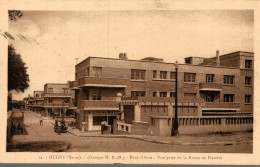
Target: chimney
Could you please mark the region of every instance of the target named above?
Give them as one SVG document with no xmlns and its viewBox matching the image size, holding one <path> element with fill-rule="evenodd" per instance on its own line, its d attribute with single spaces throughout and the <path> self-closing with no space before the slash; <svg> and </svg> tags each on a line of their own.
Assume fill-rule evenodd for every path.
<svg viewBox="0 0 260 167">
<path fill-rule="evenodd" d="M 126 60 L 127 60 L 127 53 L 120 53 L 119 55 L 119 59 Z"/>
<path fill-rule="evenodd" d="M 217 50 L 216 53 L 216 65 L 219 66 L 220 66 L 220 61 L 219 54 L 219 50 Z"/>
</svg>

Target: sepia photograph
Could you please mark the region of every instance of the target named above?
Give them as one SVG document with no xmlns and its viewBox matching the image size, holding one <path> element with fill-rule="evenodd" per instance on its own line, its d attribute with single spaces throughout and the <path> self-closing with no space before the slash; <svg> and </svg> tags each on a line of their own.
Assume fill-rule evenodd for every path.
<svg viewBox="0 0 260 167">
<path fill-rule="evenodd" d="M 157 2 L 156 7 L 164 10 L 26 10 L 19 8 L 9 8 L 6 17 L 8 30 L 0 29 L 0 38 L 7 41 L 6 51 L 8 55 L 7 66 L 7 95 L 6 106 L 7 114 L 5 127 L 6 131 L 5 153 L 31 153 L 41 160 L 56 159 L 68 159 L 76 161 L 92 160 L 129 161 L 147 161 L 156 159 L 165 163 L 173 163 L 173 160 L 223 160 L 222 153 L 232 155 L 242 154 L 253 155 L 255 122 L 254 113 L 255 84 L 254 72 L 255 64 L 254 25 L 255 11 L 250 9 L 194 10 L 175 10 L 167 9 L 167 4 Z M 163 157 L 158 153 L 167 153 Z M 203 157 L 205 153 L 214 153 Z M 101 155 L 87 153 L 103 153 Z M 70 154 L 77 152 L 77 156 Z"/>
</svg>

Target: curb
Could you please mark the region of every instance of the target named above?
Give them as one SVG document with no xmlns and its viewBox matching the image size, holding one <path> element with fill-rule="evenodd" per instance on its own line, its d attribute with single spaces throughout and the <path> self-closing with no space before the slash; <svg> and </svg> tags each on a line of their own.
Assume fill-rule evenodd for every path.
<svg viewBox="0 0 260 167">
<path fill-rule="evenodd" d="M 76 133 L 71 132 L 68 130 L 67 132 L 75 136 L 82 137 L 94 137 L 109 138 L 123 138 L 136 139 L 142 141 L 143 141 L 159 144 L 172 144 L 172 142 L 157 141 L 153 140 L 149 140 L 137 137 L 124 135 L 125 136 L 119 135 L 95 135 L 85 136 L 78 134 L 74 134 Z M 173 144 L 176 145 L 176 143 Z"/>
<path fill-rule="evenodd" d="M 239 144 L 248 143 L 252 143 L 252 141 L 248 141 L 234 142 L 222 142 L 206 143 L 189 143 L 173 142 L 162 141 L 154 140 L 149 140 L 142 138 L 137 137 L 129 135 L 111 135 L 95 135 L 85 136 L 71 132 L 68 130 L 67 132 L 75 136 L 82 137 L 95 137 L 112 138 L 123 138 L 136 139 L 142 141 L 153 143 L 160 144 L 179 145 L 210 145 L 230 145 Z"/>
</svg>

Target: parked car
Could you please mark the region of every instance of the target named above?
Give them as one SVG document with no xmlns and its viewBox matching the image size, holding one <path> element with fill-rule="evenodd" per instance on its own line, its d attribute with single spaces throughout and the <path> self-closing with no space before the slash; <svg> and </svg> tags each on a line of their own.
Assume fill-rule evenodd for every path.
<svg viewBox="0 0 260 167">
<path fill-rule="evenodd" d="M 59 132 L 63 133 L 67 133 L 67 131 L 68 127 L 66 126 L 65 121 L 60 120 L 55 120 L 54 130 L 57 134 L 58 132 L 58 121 L 61 123 L 61 131 Z"/>
</svg>

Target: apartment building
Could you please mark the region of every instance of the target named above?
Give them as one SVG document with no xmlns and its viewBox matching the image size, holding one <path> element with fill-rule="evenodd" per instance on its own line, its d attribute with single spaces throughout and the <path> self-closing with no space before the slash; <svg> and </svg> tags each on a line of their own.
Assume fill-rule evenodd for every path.
<svg viewBox="0 0 260 167">
<path fill-rule="evenodd" d="M 73 110 L 69 110 L 70 106 L 71 106 L 72 100 L 74 97 L 74 91 L 69 89 L 69 84 L 67 83 L 46 83 L 44 86 L 44 90 L 43 95 L 44 101 L 43 106 L 45 111 L 43 115 L 57 117 L 68 116 L 72 116 L 74 115 Z"/>
<path fill-rule="evenodd" d="M 185 64 L 164 63 L 163 60 L 149 57 L 141 60 L 128 60 L 125 54 L 120 54 L 118 59 L 94 57 L 89 57 L 76 65 L 75 77 L 75 81 L 70 83 L 70 88 L 75 90 L 75 99 L 77 103 L 77 123 L 80 128 L 85 123 L 88 131 L 100 129 L 100 123 L 104 118 L 110 125 L 114 125 L 114 133 L 128 133 L 143 134 L 168 135 L 171 128 L 171 122 L 175 112 L 174 108 L 176 73 L 175 69 L 178 68 L 178 116 L 180 126 L 191 125 L 216 125 L 225 123 L 230 124 L 252 124 L 253 102 L 253 67 L 254 53 L 238 51 L 236 52 L 219 56 L 218 51 L 215 57 L 211 58 L 191 57 L 185 58 Z M 116 100 L 117 93 L 122 93 L 123 95 L 121 103 L 117 105 Z M 119 121 L 113 122 L 116 117 Z"/>
<path fill-rule="evenodd" d="M 44 99 L 43 95 L 43 91 L 34 91 L 33 96 L 32 110 L 34 111 L 41 112 L 44 110 L 43 105 Z"/>
</svg>

